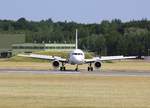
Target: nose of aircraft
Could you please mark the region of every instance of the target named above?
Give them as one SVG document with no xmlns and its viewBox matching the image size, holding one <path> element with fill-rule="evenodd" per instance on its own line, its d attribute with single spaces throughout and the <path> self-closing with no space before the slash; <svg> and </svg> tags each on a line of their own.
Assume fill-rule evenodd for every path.
<svg viewBox="0 0 150 108">
<path fill-rule="evenodd" d="M 76 64 L 82 64 L 83 62 L 83 58 L 81 57 L 74 56 L 73 59 Z"/>
</svg>

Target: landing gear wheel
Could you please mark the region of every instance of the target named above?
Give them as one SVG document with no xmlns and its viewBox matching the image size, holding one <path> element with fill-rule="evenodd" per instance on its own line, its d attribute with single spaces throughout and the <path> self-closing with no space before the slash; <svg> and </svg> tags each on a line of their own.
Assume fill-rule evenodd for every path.
<svg viewBox="0 0 150 108">
<path fill-rule="evenodd" d="M 61 68 L 60 66 L 60 71 L 65 71 L 66 69 L 63 65 Z"/>
<path fill-rule="evenodd" d="M 60 71 L 62 71 L 62 67 L 60 67 Z"/>
<path fill-rule="evenodd" d="M 90 67 L 88 67 L 88 71 L 90 71 Z"/>
<path fill-rule="evenodd" d="M 62 66 L 60 67 L 60 71 L 65 71 L 66 69 L 65 64 L 66 63 L 62 62 Z"/>
<path fill-rule="evenodd" d="M 90 63 L 88 69 L 88 71 L 93 71 L 92 63 Z"/>
<path fill-rule="evenodd" d="M 61 67 L 64 68 L 61 70 L 65 71 L 66 70 L 65 67 Z"/>
<path fill-rule="evenodd" d="M 93 67 L 88 67 L 88 71 L 93 71 Z"/>
<path fill-rule="evenodd" d="M 93 67 L 91 67 L 91 71 L 93 71 Z"/>
<path fill-rule="evenodd" d="M 76 71 L 78 71 L 77 67 L 75 70 Z"/>
</svg>

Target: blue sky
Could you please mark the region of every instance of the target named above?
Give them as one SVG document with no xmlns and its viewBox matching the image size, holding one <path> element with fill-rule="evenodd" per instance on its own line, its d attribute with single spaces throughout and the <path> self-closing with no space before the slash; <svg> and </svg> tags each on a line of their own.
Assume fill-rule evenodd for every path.
<svg viewBox="0 0 150 108">
<path fill-rule="evenodd" d="M 122 21 L 126 21 L 133 20 L 133 19 L 138 20 L 144 18 L 150 19 L 150 0 L 0 0 L 0 19 L 9 19 L 16 20 L 21 17 L 24 17 L 29 20 L 39 21 L 39 20 L 51 18 L 55 21 L 66 21 L 64 20 L 70 21 L 74 21 L 82 23 L 99 23 L 103 20 L 111 20 L 115 18 L 118 18 L 122 20 Z"/>
</svg>

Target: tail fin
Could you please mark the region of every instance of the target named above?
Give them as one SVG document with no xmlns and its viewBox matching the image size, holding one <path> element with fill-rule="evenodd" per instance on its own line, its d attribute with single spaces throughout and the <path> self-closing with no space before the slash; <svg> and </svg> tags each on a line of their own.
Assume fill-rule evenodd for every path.
<svg viewBox="0 0 150 108">
<path fill-rule="evenodd" d="M 76 49 L 78 49 L 78 30 L 76 28 Z"/>
</svg>

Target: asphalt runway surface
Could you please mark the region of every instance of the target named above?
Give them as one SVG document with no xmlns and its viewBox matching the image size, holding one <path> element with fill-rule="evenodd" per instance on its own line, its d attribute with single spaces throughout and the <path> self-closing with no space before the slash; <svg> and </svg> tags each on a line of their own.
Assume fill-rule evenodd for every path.
<svg viewBox="0 0 150 108">
<path fill-rule="evenodd" d="M 79 74 L 84 75 L 89 75 L 104 76 L 121 76 L 119 77 L 124 76 L 128 76 L 143 77 L 150 77 L 150 72 L 146 71 L 147 72 L 141 71 L 107 71 L 95 70 L 91 72 L 89 72 L 86 70 L 81 70 L 77 71 L 71 70 L 64 71 L 54 70 L 40 70 L 24 69 L 0 69 L 0 73 L 24 73 L 39 74 L 53 74 L 68 75 L 78 74 L 81 75 Z"/>
</svg>

